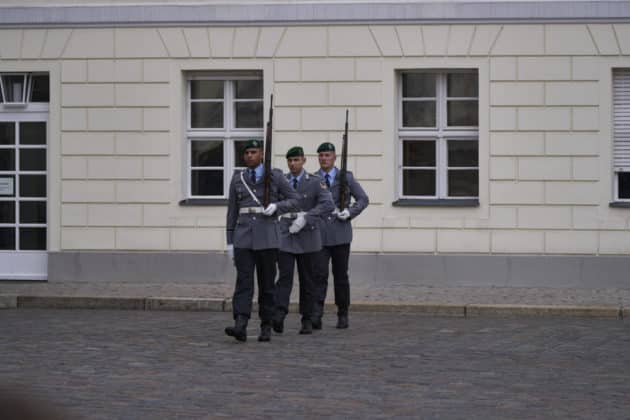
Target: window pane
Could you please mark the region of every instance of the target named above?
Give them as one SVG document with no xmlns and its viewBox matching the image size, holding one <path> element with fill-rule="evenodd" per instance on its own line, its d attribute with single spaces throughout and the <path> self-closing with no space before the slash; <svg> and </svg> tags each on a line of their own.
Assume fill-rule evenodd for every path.
<svg viewBox="0 0 630 420">
<path fill-rule="evenodd" d="M 15 250 L 15 228 L 0 228 L 0 250 Z"/>
<path fill-rule="evenodd" d="M 46 170 L 46 149 L 21 149 L 19 155 L 20 153 L 20 170 L 29 171 L 42 171 Z"/>
<path fill-rule="evenodd" d="M 477 73 L 452 73 L 447 75 L 447 97 L 478 97 L 478 77 Z"/>
<path fill-rule="evenodd" d="M 622 172 L 618 174 L 619 193 L 618 195 L 620 199 L 630 199 L 630 172 Z"/>
<path fill-rule="evenodd" d="M 436 127 L 436 108 L 435 101 L 403 101 L 403 127 Z"/>
<path fill-rule="evenodd" d="M 448 170 L 448 195 L 452 197 L 474 197 L 478 196 L 478 170 Z"/>
<path fill-rule="evenodd" d="M 15 123 L 11 122 L 0 122 L 0 145 L 11 145 L 15 144 Z"/>
<path fill-rule="evenodd" d="M 22 201 L 19 203 L 20 209 L 20 223 L 46 223 L 46 201 Z"/>
<path fill-rule="evenodd" d="M 436 97 L 436 75 L 431 73 L 418 73 L 420 74 L 402 73 L 403 93 L 404 98 L 413 97 L 417 98 L 424 97 Z"/>
<path fill-rule="evenodd" d="M 32 228 L 19 228 L 20 242 L 20 250 L 46 250 L 46 228 Z"/>
<path fill-rule="evenodd" d="M 20 125 L 20 144 L 25 145 L 46 145 L 46 122 L 21 122 Z"/>
<path fill-rule="evenodd" d="M 15 201 L 0 201 L 0 223 L 15 223 Z"/>
<path fill-rule="evenodd" d="M 448 167 L 474 167 L 478 166 L 478 142 L 475 140 L 448 140 Z"/>
<path fill-rule="evenodd" d="M 2 77 L 4 97 L 4 102 L 17 102 L 15 103 L 25 102 L 24 94 L 25 80 L 25 75 L 4 75 L 0 77 Z"/>
<path fill-rule="evenodd" d="M 193 196 L 200 196 L 223 195 L 223 170 L 193 170 L 191 177 L 191 192 Z"/>
<path fill-rule="evenodd" d="M 263 102 L 235 102 L 236 122 L 236 128 L 263 128 Z"/>
<path fill-rule="evenodd" d="M 234 142 L 234 156 L 235 160 L 234 165 L 236 167 L 245 167 L 246 165 L 243 159 L 243 155 L 245 150 L 245 146 L 247 142 L 248 141 L 238 141 Z"/>
<path fill-rule="evenodd" d="M 195 167 L 200 166 L 223 166 L 223 141 L 191 141 L 191 166 Z"/>
<path fill-rule="evenodd" d="M 403 170 L 403 195 L 410 196 L 434 196 L 436 191 L 435 170 Z"/>
<path fill-rule="evenodd" d="M 447 114 L 448 126 L 478 126 L 478 101 L 448 101 L 447 110 Z"/>
<path fill-rule="evenodd" d="M 190 80 L 191 92 L 191 99 L 222 99 L 224 96 L 224 81 L 220 80 Z"/>
<path fill-rule="evenodd" d="M 436 141 L 403 141 L 403 166 L 428 166 L 432 167 L 436 166 Z"/>
<path fill-rule="evenodd" d="M 33 75 L 31 81 L 32 85 L 31 100 L 33 102 L 49 102 L 49 75 Z"/>
<path fill-rule="evenodd" d="M 236 90 L 236 99 L 246 99 L 263 98 L 263 85 L 262 80 L 235 80 Z"/>
<path fill-rule="evenodd" d="M 223 128 L 223 103 L 201 102 L 191 103 L 191 128 Z"/>
<path fill-rule="evenodd" d="M 11 171 L 15 170 L 15 149 L 0 149 L 0 171 Z"/>
<path fill-rule="evenodd" d="M 25 197 L 46 197 L 46 175 L 20 175 L 19 179 L 20 185 L 20 196 Z"/>
</svg>

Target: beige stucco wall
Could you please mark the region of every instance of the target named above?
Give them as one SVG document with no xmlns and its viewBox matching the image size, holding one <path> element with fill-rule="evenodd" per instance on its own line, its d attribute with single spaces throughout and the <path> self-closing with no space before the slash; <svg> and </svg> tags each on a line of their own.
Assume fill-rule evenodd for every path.
<svg viewBox="0 0 630 420">
<path fill-rule="evenodd" d="M 593 254 L 630 254 L 629 209 L 612 209 L 611 68 L 630 67 L 630 24 L 508 24 L 504 25 L 343 26 L 180 28 L 0 29 L 0 70 L 51 70 L 51 189 L 50 250 L 223 250 L 225 207 L 182 207 L 177 204 L 185 195 L 185 110 L 183 70 L 254 69 L 263 70 L 266 102 L 272 90 L 276 97 L 275 140 L 276 165 L 284 168 L 283 153 L 292 145 L 301 144 L 309 154 L 308 170 L 316 169 L 315 147 L 325 139 L 340 144 L 344 110 L 350 108 L 350 167 L 370 195 L 372 204 L 355 222 L 354 251 L 365 252 Z M 396 198 L 396 70 L 414 68 L 457 68 L 478 68 L 480 88 L 479 99 L 480 206 L 476 208 L 401 208 L 390 205 Z"/>
</svg>

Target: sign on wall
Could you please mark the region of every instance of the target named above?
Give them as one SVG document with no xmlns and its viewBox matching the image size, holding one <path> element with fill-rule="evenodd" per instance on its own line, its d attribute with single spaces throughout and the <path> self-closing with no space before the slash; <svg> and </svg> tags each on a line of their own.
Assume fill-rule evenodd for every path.
<svg viewBox="0 0 630 420">
<path fill-rule="evenodd" d="M 11 197 L 15 196 L 14 180 L 14 176 L 0 176 L 0 196 L 7 197 Z"/>
</svg>

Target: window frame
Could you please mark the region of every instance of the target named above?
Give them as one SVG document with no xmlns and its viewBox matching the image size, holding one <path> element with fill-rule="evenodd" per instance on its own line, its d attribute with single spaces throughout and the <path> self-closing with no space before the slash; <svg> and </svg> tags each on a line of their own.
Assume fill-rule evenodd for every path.
<svg viewBox="0 0 630 420">
<path fill-rule="evenodd" d="M 448 196 L 448 141 L 473 140 L 477 141 L 477 149 L 479 154 L 479 126 L 447 126 L 447 107 L 449 99 L 460 100 L 476 100 L 479 105 L 479 91 L 476 97 L 447 97 L 447 74 L 460 73 L 477 74 L 478 91 L 479 89 L 479 76 L 477 68 L 463 69 L 426 68 L 426 69 L 403 70 L 398 72 L 396 81 L 397 107 L 397 138 L 398 142 L 397 151 L 397 186 L 396 191 L 398 199 L 407 200 L 478 200 L 480 196 Z M 403 127 L 403 74 L 421 74 L 428 73 L 436 75 L 436 127 Z M 436 159 L 435 176 L 436 180 L 435 195 L 405 195 L 403 189 L 403 170 L 413 168 L 421 169 L 424 167 L 407 167 L 403 165 L 404 159 L 404 141 L 435 141 Z M 479 155 L 476 167 L 454 167 L 458 170 L 471 169 L 477 170 L 478 187 L 479 189 Z"/>
<path fill-rule="evenodd" d="M 232 175 L 236 171 L 243 168 L 236 165 L 236 157 L 234 151 L 237 142 L 255 138 L 261 140 L 264 136 L 264 95 L 259 98 L 236 98 L 236 81 L 243 80 L 258 80 L 263 83 L 262 72 L 220 72 L 222 73 L 189 74 L 186 78 L 186 191 L 186 200 L 226 200 L 229 195 L 229 187 Z M 191 84 L 192 80 L 219 80 L 224 82 L 224 95 L 222 100 L 206 100 L 210 102 L 223 102 L 223 128 L 192 128 L 191 113 L 191 103 L 199 101 L 191 99 Z M 223 167 L 192 167 L 192 141 L 221 141 L 223 145 Z M 192 195 L 192 174 L 192 170 L 223 170 L 223 195 Z M 236 114 L 235 107 L 236 103 L 244 101 L 251 102 L 259 101 L 263 106 L 263 125 L 259 128 L 236 128 Z"/>
</svg>

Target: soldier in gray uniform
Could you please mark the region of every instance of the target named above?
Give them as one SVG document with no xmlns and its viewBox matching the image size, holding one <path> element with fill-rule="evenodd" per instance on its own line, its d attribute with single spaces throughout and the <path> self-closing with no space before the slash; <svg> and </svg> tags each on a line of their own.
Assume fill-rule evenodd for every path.
<svg viewBox="0 0 630 420">
<path fill-rule="evenodd" d="M 356 217 L 368 206 L 369 200 L 367 195 L 350 171 L 347 171 L 347 187 L 344 210 L 339 212 L 340 202 L 340 186 L 338 180 L 339 170 L 334 166 L 336 158 L 335 148 L 332 143 L 324 142 L 317 148 L 320 170 L 316 173 L 323 178 L 331 192 L 336 208 L 333 212 L 325 216 L 322 221 L 322 238 L 323 248 L 318 255 L 318 259 L 315 278 L 315 292 L 316 300 L 312 324 L 314 329 L 320 329 L 322 325 L 321 319 L 323 315 L 324 302 L 326 297 L 330 262 L 332 262 L 332 270 L 334 281 L 334 291 L 338 317 L 337 328 L 348 328 L 348 311 L 350 303 L 350 290 L 348 274 L 348 261 L 350 253 L 350 244 L 352 240 L 352 227 L 350 221 Z M 352 197 L 355 202 L 350 202 Z"/>
<path fill-rule="evenodd" d="M 264 167 L 261 162 L 263 157 L 263 142 L 258 140 L 250 140 L 246 144 L 243 156 L 247 169 L 235 172 L 230 183 L 226 228 L 228 252 L 233 258 L 237 273 L 236 283 L 233 298 L 233 315 L 236 325 L 225 329 L 226 334 L 240 341 L 246 341 L 247 336 L 246 329 L 251 313 L 254 288 L 254 269 L 258 283 L 258 293 L 259 315 L 261 322 L 261 331 L 258 341 L 269 341 L 271 334 L 271 322 L 274 306 L 274 283 L 276 274 L 277 250 L 279 245 L 278 214 L 299 211 L 298 202 L 298 195 L 288 182 L 279 169 L 272 169 L 270 204 L 264 209 L 262 205 L 264 197 Z"/>
<path fill-rule="evenodd" d="M 276 284 L 275 307 L 272 323 L 274 331 L 282 333 L 284 329 L 284 319 L 288 312 L 290 294 L 293 286 L 294 269 L 296 261 L 299 275 L 299 310 L 302 317 L 300 334 L 312 334 L 311 318 L 314 304 L 313 275 L 317 253 L 322 247 L 320 224 L 321 216 L 329 214 L 335 209 L 332 197 L 326 185 L 319 176 L 308 173 L 302 168 L 306 160 L 302 147 L 293 147 L 286 153 L 287 163 L 290 171 L 286 176 L 292 188 L 298 192 L 300 212 L 285 213 L 279 215 L 280 245 L 278 255 L 279 278 Z"/>
</svg>

